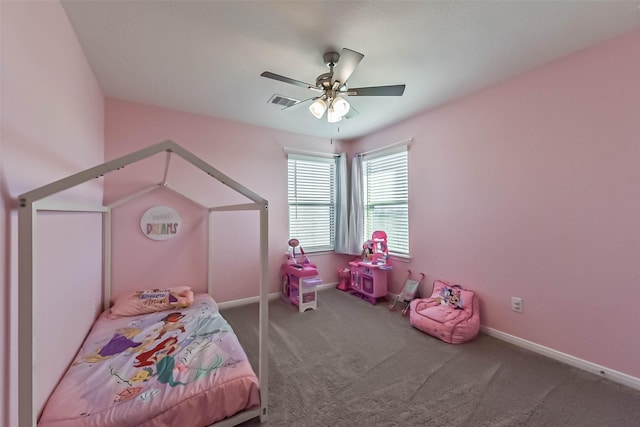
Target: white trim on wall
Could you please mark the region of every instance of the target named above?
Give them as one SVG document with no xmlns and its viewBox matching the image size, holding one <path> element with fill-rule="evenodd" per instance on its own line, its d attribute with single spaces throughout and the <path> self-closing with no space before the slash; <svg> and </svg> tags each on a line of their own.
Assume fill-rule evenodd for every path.
<svg viewBox="0 0 640 427">
<path fill-rule="evenodd" d="M 254 296 L 256 297 L 252 297 L 235 300 L 219 303 L 217 304 L 219 309 L 224 309 L 236 307 L 259 302 L 259 296 Z M 326 284 L 318 285 L 316 288 L 317 291 L 321 291 L 326 289 L 335 288 L 339 282 L 332 282 Z M 275 300 L 281 297 L 281 295 L 278 291 L 278 293 L 270 293 L 268 296 L 268 300 Z"/>
<path fill-rule="evenodd" d="M 640 379 L 618 371 L 579 358 L 559 351 L 503 332 L 486 326 L 481 326 L 481 331 L 500 340 L 507 342 L 569 365 L 609 379 L 613 381 L 635 389 L 640 390 Z"/>
<path fill-rule="evenodd" d="M 356 153 L 357 156 L 367 156 L 378 153 L 382 151 L 390 150 L 397 147 L 404 147 L 406 146 L 408 151 L 409 145 L 413 142 L 413 138 L 411 137 L 406 139 L 380 147 L 376 148 L 360 153 Z"/>
<path fill-rule="evenodd" d="M 584 360 L 579 358 L 559 351 L 489 327 L 482 325 L 481 332 L 498 339 L 569 365 L 586 371 L 608 379 L 615 382 L 640 391 L 640 379 L 613 369 Z M 394 301 L 398 294 L 388 293 L 387 297 L 389 301 Z"/>
<path fill-rule="evenodd" d="M 283 147 L 283 150 L 287 155 L 292 154 L 304 155 L 317 157 L 334 158 L 338 157 L 339 155 L 338 153 L 334 153 L 320 152 L 306 150 L 302 149 Z"/>
</svg>

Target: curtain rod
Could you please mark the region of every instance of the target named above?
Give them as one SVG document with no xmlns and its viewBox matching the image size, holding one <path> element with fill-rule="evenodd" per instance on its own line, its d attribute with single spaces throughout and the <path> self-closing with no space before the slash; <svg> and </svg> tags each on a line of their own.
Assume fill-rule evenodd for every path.
<svg viewBox="0 0 640 427">
<path fill-rule="evenodd" d="M 339 154 L 335 153 L 327 153 L 310 151 L 299 149 L 293 148 L 283 147 L 283 151 L 287 154 L 295 154 L 315 156 L 330 158 L 334 158 L 339 156 Z"/>
<path fill-rule="evenodd" d="M 407 145 L 407 146 L 412 142 L 413 138 L 411 137 L 404 140 L 381 147 L 370 150 L 365 152 L 358 153 L 355 155 L 360 156 L 369 155 L 377 152 L 389 149 L 395 147 L 403 145 Z"/>
</svg>

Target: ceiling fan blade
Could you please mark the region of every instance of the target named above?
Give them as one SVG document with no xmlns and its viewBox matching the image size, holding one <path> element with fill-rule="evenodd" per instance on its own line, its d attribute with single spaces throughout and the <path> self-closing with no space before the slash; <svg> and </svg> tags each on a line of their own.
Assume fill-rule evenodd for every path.
<svg viewBox="0 0 640 427">
<path fill-rule="evenodd" d="M 299 86 L 317 91 L 322 92 L 324 90 L 319 89 L 315 86 L 310 84 L 293 79 L 270 72 L 266 71 L 262 73 L 261 72 L 261 76 L 283 82 Z"/>
<path fill-rule="evenodd" d="M 363 59 L 364 55 L 355 51 L 345 48 L 343 48 L 338 61 L 333 71 L 332 83 L 339 81 L 341 86 L 345 84 L 357 66 L 361 61 Z"/>
<path fill-rule="evenodd" d="M 349 88 L 344 94 L 351 96 L 400 96 L 404 93 L 405 87 L 404 83 L 401 85 L 379 86 L 375 87 Z"/>
</svg>

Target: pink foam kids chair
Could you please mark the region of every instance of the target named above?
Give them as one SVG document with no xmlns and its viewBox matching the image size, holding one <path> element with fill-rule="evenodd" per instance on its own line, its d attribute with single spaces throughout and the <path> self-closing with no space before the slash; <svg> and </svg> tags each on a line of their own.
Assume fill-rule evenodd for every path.
<svg viewBox="0 0 640 427">
<path fill-rule="evenodd" d="M 427 298 L 414 299 L 410 304 L 410 324 L 421 331 L 451 344 L 460 344 L 471 340 L 478 335 L 480 327 L 480 320 L 479 299 L 475 292 L 441 280 L 435 280 L 431 297 Z"/>
</svg>

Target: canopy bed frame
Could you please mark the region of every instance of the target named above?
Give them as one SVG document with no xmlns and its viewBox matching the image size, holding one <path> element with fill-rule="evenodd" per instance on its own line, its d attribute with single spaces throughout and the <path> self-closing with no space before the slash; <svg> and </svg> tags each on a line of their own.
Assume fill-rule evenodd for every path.
<svg viewBox="0 0 640 427">
<path fill-rule="evenodd" d="M 18 418 L 20 427 L 36 426 L 38 409 L 34 407 L 35 388 L 34 357 L 36 346 L 36 334 L 33 317 L 34 273 L 34 249 L 36 242 L 35 220 L 38 211 L 79 212 L 101 212 L 103 221 L 103 304 L 105 310 L 109 308 L 111 297 L 111 209 L 159 188 L 165 188 L 199 205 L 204 206 L 167 184 L 167 178 L 172 155 L 177 155 L 216 180 L 249 199 L 251 203 L 216 207 L 207 207 L 209 227 L 212 221 L 212 212 L 225 211 L 259 210 L 260 289 L 259 304 L 259 359 L 258 376 L 260 384 L 260 407 L 243 412 L 214 424 L 217 426 L 233 426 L 258 416 L 263 423 L 267 420 L 268 362 L 268 202 L 264 199 L 172 141 L 167 140 L 48 184 L 19 196 L 18 231 L 19 240 L 18 295 L 18 373 L 19 377 L 18 392 Z M 161 181 L 106 206 L 74 206 L 42 200 L 50 196 L 120 169 L 162 152 L 167 152 L 164 173 Z M 208 293 L 212 294 L 211 237 L 209 232 L 208 285 Z"/>
</svg>

